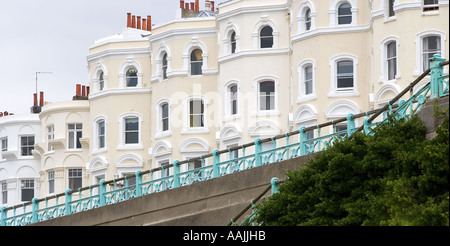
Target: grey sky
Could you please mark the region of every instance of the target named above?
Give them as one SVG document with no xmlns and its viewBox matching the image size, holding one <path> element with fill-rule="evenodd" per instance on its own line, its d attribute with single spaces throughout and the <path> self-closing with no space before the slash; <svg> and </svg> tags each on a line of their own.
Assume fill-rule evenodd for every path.
<svg viewBox="0 0 450 246">
<path fill-rule="evenodd" d="M 90 46 L 98 39 L 121 32 L 126 26 L 126 13 L 130 12 L 135 15 L 142 16 L 152 15 L 152 24 L 160 25 L 176 18 L 175 13 L 179 7 L 179 0 L 22 0 L 6 1 L 2 0 L 0 4 L 0 112 L 6 111 L 18 114 L 27 114 L 32 105 L 35 88 L 35 82 L 36 72 L 53 72 L 53 74 L 38 74 L 38 91 L 44 91 L 46 102 L 69 101 L 75 93 L 75 85 L 79 83 L 87 85 L 89 81 L 86 58 Z M 204 6 L 204 0 L 200 0 L 200 6 Z"/>
</svg>

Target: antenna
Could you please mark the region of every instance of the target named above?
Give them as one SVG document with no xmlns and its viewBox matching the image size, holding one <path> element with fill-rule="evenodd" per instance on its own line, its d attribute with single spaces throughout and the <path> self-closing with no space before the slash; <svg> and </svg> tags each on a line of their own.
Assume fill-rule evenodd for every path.
<svg viewBox="0 0 450 246">
<path fill-rule="evenodd" d="M 38 95 L 38 74 L 52 74 L 52 72 L 36 72 L 36 89 L 35 87 L 36 91 L 36 95 Z"/>
</svg>

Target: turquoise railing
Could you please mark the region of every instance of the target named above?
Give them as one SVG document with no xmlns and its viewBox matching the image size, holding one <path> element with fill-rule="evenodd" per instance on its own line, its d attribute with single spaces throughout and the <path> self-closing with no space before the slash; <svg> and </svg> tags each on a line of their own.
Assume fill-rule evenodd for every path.
<svg viewBox="0 0 450 246">
<path fill-rule="evenodd" d="M 252 168 L 293 158 L 324 150 L 343 136 L 350 136 L 357 131 L 363 131 L 367 134 L 371 134 L 371 129 L 381 122 L 386 119 L 387 114 L 393 114 L 397 117 L 408 117 L 421 108 L 427 99 L 448 96 L 449 92 L 448 75 L 443 75 L 443 66 L 448 65 L 448 61 L 444 61 L 439 55 L 435 55 L 431 62 L 430 69 L 427 70 L 405 89 L 381 108 L 354 115 L 350 114 L 345 117 L 332 121 L 314 126 L 307 127 L 301 126 L 299 130 L 263 139 L 258 138 L 253 142 L 223 150 L 215 150 L 211 153 L 199 157 L 181 161 L 176 160 L 170 165 L 143 171 L 137 171 L 135 174 L 120 178 L 106 181 L 102 180 L 97 184 L 81 188 L 73 191 L 69 189 L 62 193 L 40 199 L 35 198 L 28 202 L 9 207 L 1 207 L 0 226 L 22 226 L 52 219 L 124 201 L 149 194 L 188 185 L 210 179 Z M 430 82 L 414 94 L 406 101 L 400 99 L 420 81 L 427 76 L 431 71 Z M 347 130 L 328 134 L 322 134 L 322 128 L 333 126 L 345 122 L 347 126 Z M 317 137 L 308 140 L 307 135 L 308 131 L 316 131 Z M 202 167 L 194 169 L 189 168 L 197 161 L 201 161 Z M 358 128 L 356 125 L 356 120 L 360 118 L 364 119 Z M 172 170 L 172 175 L 165 176 L 167 167 Z M 155 178 L 156 173 L 161 173 L 163 177 Z M 234 157 L 237 151 L 239 157 Z"/>
</svg>

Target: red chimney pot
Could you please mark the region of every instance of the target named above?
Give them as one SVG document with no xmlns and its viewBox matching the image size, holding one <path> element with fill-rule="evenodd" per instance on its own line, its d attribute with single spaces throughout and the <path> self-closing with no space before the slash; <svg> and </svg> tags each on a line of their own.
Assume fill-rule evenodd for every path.
<svg viewBox="0 0 450 246">
<path fill-rule="evenodd" d="M 190 9 L 195 11 L 195 3 L 193 2 L 191 3 L 190 4 Z"/>
<path fill-rule="evenodd" d="M 140 29 L 141 29 L 141 16 L 137 16 L 137 27 L 135 28 Z"/>
<path fill-rule="evenodd" d="M 199 0 L 195 0 L 195 11 L 199 12 Z"/>
<path fill-rule="evenodd" d="M 129 28 L 133 25 L 132 24 L 131 21 L 132 23 L 131 18 L 131 13 L 127 13 L 127 28 Z"/>
<path fill-rule="evenodd" d="M 136 16 L 132 15 L 132 28 L 136 28 Z"/>
<path fill-rule="evenodd" d="M 77 84 L 76 87 L 76 96 L 80 96 L 81 94 L 81 84 Z"/>
<path fill-rule="evenodd" d="M 182 10 L 183 8 L 184 10 L 185 2 L 184 0 L 180 0 L 180 7 Z"/>
<path fill-rule="evenodd" d="M 147 31 L 152 31 L 152 18 L 149 14 L 147 17 Z"/>
<path fill-rule="evenodd" d="M 39 106 L 42 107 L 44 106 L 44 92 L 41 91 L 40 94 L 40 99 L 39 102 L 40 100 Z"/>
</svg>

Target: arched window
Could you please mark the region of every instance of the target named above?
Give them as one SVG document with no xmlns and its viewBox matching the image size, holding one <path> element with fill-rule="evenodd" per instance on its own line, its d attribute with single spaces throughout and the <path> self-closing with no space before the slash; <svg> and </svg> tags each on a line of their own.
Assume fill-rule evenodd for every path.
<svg viewBox="0 0 450 246">
<path fill-rule="evenodd" d="M 305 23 L 304 21 L 305 27 L 305 31 L 307 31 L 311 29 L 311 10 L 308 8 L 305 13 L 304 20 L 305 18 Z"/>
<path fill-rule="evenodd" d="M 99 89 L 101 92 L 104 88 L 104 73 L 102 70 L 99 77 Z"/>
<path fill-rule="evenodd" d="M 431 35 L 431 36 L 424 37 L 422 41 L 423 47 L 422 52 L 423 60 L 422 58 L 423 64 L 423 71 L 426 71 L 429 67 L 429 59 L 433 57 L 434 54 L 441 54 L 441 43 L 440 36 L 435 35 Z"/>
<path fill-rule="evenodd" d="M 236 32 L 233 31 L 231 34 L 230 40 L 231 52 L 233 55 L 236 51 Z"/>
<path fill-rule="evenodd" d="M 167 79 L 167 75 L 168 63 L 167 54 L 166 52 L 163 56 L 162 63 L 162 73 L 163 79 Z"/>
<path fill-rule="evenodd" d="M 351 10 L 352 6 L 347 2 L 343 2 L 338 8 L 338 25 L 349 24 L 353 23 L 352 22 L 352 12 Z"/>
<path fill-rule="evenodd" d="M 273 31 L 272 27 L 268 26 L 266 26 L 262 28 L 260 32 L 260 47 L 263 48 L 272 48 L 273 46 L 274 41 L 273 38 Z"/>
<path fill-rule="evenodd" d="M 387 75 L 387 79 L 389 80 L 394 80 L 397 74 L 397 46 L 396 41 L 390 41 L 386 46 L 386 53 Z"/>
<path fill-rule="evenodd" d="M 138 78 L 137 74 L 138 72 L 136 68 L 132 67 L 133 68 L 128 69 L 126 73 L 126 87 L 136 87 L 138 83 Z"/>
<path fill-rule="evenodd" d="M 190 56 L 191 70 L 191 75 L 202 75 L 203 57 L 203 53 L 201 49 L 195 49 L 191 52 Z"/>
</svg>

